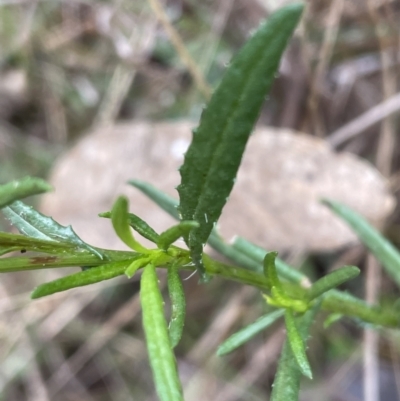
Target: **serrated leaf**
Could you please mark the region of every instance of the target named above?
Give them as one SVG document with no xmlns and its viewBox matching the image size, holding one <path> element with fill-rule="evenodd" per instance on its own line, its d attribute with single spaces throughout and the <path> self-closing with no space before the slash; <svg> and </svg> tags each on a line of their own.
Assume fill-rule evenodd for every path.
<svg viewBox="0 0 400 401">
<path fill-rule="evenodd" d="M 153 242 L 153 243 L 157 243 L 159 238 L 159 234 L 143 220 L 138 216 L 132 213 L 128 213 L 129 225 L 137 232 L 145 238 Z M 99 217 L 111 218 L 111 212 L 99 213 Z"/>
<path fill-rule="evenodd" d="M 267 314 L 261 317 L 254 322 L 245 327 L 231 336 L 226 340 L 219 346 L 217 351 L 217 355 L 220 356 L 227 354 L 233 351 L 239 347 L 247 342 L 256 335 L 270 326 L 281 317 L 284 315 L 285 311 L 282 309 L 280 309 Z"/>
<path fill-rule="evenodd" d="M 0 208 L 3 208 L 14 202 L 14 201 L 22 199 L 32 195 L 40 194 L 52 190 L 52 187 L 42 179 L 30 177 L 26 177 L 19 180 L 13 181 L 3 185 L 0 185 Z"/>
<path fill-rule="evenodd" d="M 297 24 L 303 9 L 303 5 L 298 4 L 285 7 L 273 14 L 268 19 L 249 40 L 235 57 L 201 116 L 199 127 L 193 133 L 193 139 L 185 156 L 184 165 L 180 168 L 181 182 L 177 189 L 180 199 L 179 211 L 183 220 L 194 220 L 200 222 L 200 227 L 192 231 L 186 241 L 191 251 L 192 258 L 202 278 L 206 278 L 201 258 L 203 247 L 220 215 L 232 189 L 246 144 L 258 116 L 266 95 L 274 79 L 283 52 Z"/>
<path fill-rule="evenodd" d="M 83 241 L 79 237 L 74 231 L 71 226 L 62 226 L 50 217 L 43 215 L 32 207 L 27 205 L 20 201 L 16 201 L 2 210 L 7 219 L 23 234 L 29 237 L 71 245 L 88 251 L 103 259 L 103 255 L 99 251 Z"/>
<path fill-rule="evenodd" d="M 386 271 L 396 283 L 400 287 L 400 252 L 377 230 L 360 215 L 345 205 L 341 203 L 325 199 L 321 202 L 326 205 L 336 214 L 346 222 L 355 232 L 361 241 L 382 264 L 382 265 Z"/>
<path fill-rule="evenodd" d="M 360 269 L 354 266 L 345 266 L 326 275 L 320 279 L 315 282 L 312 286 L 308 294 L 308 298 L 310 301 L 320 296 L 326 292 L 356 277 L 360 274 Z"/>
<path fill-rule="evenodd" d="M 32 299 L 36 299 L 56 293 L 68 290 L 74 288 L 88 285 L 111 279 L 124 274 L 126 267 L 130 262 L 130 260 L 126 260 L 124 261 L 119 261 L 106 264 L 80 272 L 46 283 L 40 285 L 32 292 L 31 297 Z"/>
<path fill-rule="evenodd" d="M 172 227 L 161 233 L 158 240 L 157 245 L 160 249 L 167 250 L 176 240 L 189 234 L 195 228 L 199 227 L 199 223 L 195 221 L 181 221 L 180 223 Z"/>
<path fill-rule="evenodd" d="M 113 227 L 115 231 L 118 236 L 127 246 L 136 251 L 142 253 L 148 253 L 149 250 L 144 247 L 139 243 L 136 240 L 133 235 L 129 224 L 128 207 L 128 200 L 125 196 L 120 196 L 115 202 L 112 209 L 111 214 L 111 218 Z"/>
<path fill-rule="evenodd" d="M 143 324 L 149 357 L 157 392 L 161 401 L 183 401 L 183 395 L 177 369 L 177 364 L 171 347 L 166 320 L 164 314 L 163 302 L 154 265 L 148 264 L 144 269 L 141 279 L 140 295 L 142 308 Z"/>
<path fill-rule="evenodd" d="M 171 317 L 170 322 L 168 327 L 170 340 L 171 342 L 171 347 L 175 348 L 179 342 L 182 336 L 184 326 L 186 311 L 186 301 L 182 281 L 179 275 L 179 271 L 177 266 L 172 265 L 168 267 L 167 279 L 167 283 L 169 295 L 171 302 Z"/>
<path fill-rule="evenodd" d="M 283 347 L 279 360 L 278 367 L 271 393 L 270 401 L 299 401 L 300 379 L 302 374 L 291 348 L 291 347 L 287 338 Z M 314 306 L 301 317 L 296 319 L 296 324 L 302 340 L 304 344 L 306 344 L 311 324 L 315 320 L 315 316 L 319 309 L 321 303 L 317 302 Z"/>
</svg>

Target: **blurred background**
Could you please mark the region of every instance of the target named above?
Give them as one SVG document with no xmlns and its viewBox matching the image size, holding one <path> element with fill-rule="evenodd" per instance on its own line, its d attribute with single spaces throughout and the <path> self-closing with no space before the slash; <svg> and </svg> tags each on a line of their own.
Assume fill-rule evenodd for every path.
<svg viewBox="0 0 400 401">
<path fill-rule="evenodd" d="M 121 154 L 121 137 L 141 138 L 140 149 L 146 149 L 146 135 L 161 135 L 195 126 L 212 88 L 218 84 L 227 64 L 265 17 L 291 0 L 67 0 L 0 0 L 0 184 L 29 174 L 51 180 L 56 192 L 46 200 L 33 199 L 32 203 L 64 224 L 81 224 L 78 233 L 96 245 L 105 242 L 112 247 L 122 247 L 111 235 L 90 227 L 98 212 L 112 203 L 131 174 L 126 168 L 132 156 Z M 400 191 L 400 152 L 398 131 L 400 40 L 400 2 L 396 0 L 309 0 L 300 25 L 283 58 L 278 76 L 261 112 L 259 126 L 278 133 L 287 128 L 306 134 L 309 143 L 325 147 L 333 159 L 339 154 L 349 153 L 367 169 L 364 177 L 361 173 L 346 181 L 347 188 L 355 194 L 366 215 L 375 207 L 374 222 L 396 246 L 400 246 L 400 218 L 398 202 Z M 0 288 L 0 401 L 88 400 L 156 400 L 142 332 L 137 277 L 130 282 L 123 278 L 33 302 L 29 300 L 29 291 L 40 282 L 66 274 L 52 271 L 1 275 Z M 221 341 L 268 310 L 259 291 L 216 279 L 206 286 L 198 286 L 196 277 L 184 282 L 188 297 L 188 314 L 184 337 L 176 350 L 187 401 L 203 399 L 226 401 L 268 400 L 278 354 L 285 335 L 279 323 L 229 356 L 218 358 L 214 352 Z M 309 353 L 316 380 L 303 383 L 302 399 L 318 401 L 359 401 L 400 400 L 400 335 L 394 331 L 368 332 L 347 318 L 323 331 L 323 319 L 316 325 Z M 300 248 L 291 242 L 282 249 L 282 256 L 315 278 L 340 265 L 353 264 L 361 268 L 363 274 L 346 288 L 369 302 L 394 303 L 399 292 L 361 245 L 352 238 L 329 245 L 302 244 Z M 177 133 L 170 151 L 181 154 L 186 142 Z M 146 170 L 146 150 L 140 156 L 147 180 L 155 173 Z M 80 180 L 86 184 L 72 198 L 67 197 Z M 1 230 L 11 230 L 6 221 L 0 221 Z M 305 160 L 296 152 L 292 159 Z M 155 223 L 165 218 L 156 214 Z M 340 160 L 331 168 L 337 171 Z M 281 156 L 290 161 L 290 153 Z M 169 192 L 176 195 L 172 183 Z"/>
</svg>

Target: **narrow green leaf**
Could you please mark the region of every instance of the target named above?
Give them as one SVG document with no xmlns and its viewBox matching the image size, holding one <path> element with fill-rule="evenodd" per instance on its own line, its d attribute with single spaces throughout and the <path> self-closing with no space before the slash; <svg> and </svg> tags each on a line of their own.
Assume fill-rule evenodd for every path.
<svg viewBox="0 0 400 401">
<path fill-rule="evenodd" d="M 348 293 L 336 290 L 329 290 L 323 298 L 322 308 L 330 312 L 337 313 L 347 316 L 360 319 L 366 322 L 385 327 L 400 327 L 400 313 L 392 308 L 385 308 L 374 305 L 369 305 L 364 301 Z"/>
<path fill-rule="evenodd" d="M 181 339 L 184 326 L 186 311 L 186 301 L 183 287 L 181 279 L 179 275 L 179 271 L 177 266 L 172 265 L 168 267 L 167 282 L 169 295 L 171 302 L 171 317 L 169 325 L 169 336 L 171 343 L 172 348 L 175 348 Z"/>
<path fill-rule="evenodd" d="M 0 246 L 4 249 L 9 248 L 15 250 L 29 251 L 49 253 L 51 254 L 58 253 L 62 253 L 63 251 L 72 252 L 70 251 L 76 247 L 72 244 L 66 243 L 60 243 L 50 240 L 46 240 L 29 237 L 22 235 L 0 232 Z"/>
<path fill-rule="evenodd" d="M 31 296 L 32 300 L 74 288 L 88 285 L 111 279 L 124 274 L 126 267 L 130 262 L 129 260 L 125 260 L 106 264 L 83 271 L 46 283 L 40 285 L 32 292 Z"/>
<path fill-rule="evenodd" d="M 325 199 L 322 202 L 326 205 L 336 214 L 344 220 L 354 231 L 358 236 L 362 243 L 366 245 L 371 252 L 382 264 L 386 271 L 396 283 L 400 287 L 400 255 L 399 251 L 360 215 L 345 205 L 338 202 Z"/>
<path fill-rule="evenodd" d="M 283 347 L 279 361 L 270 399 L 270 401 L 298 401 L 299 399 L 300 381 L 302 373 L 294 356 L 288 338 Z M 302 316 L 296 319 L 296 326 L 304 344 L 306 344 L 311 325 L 320 306 L 318 301 L 313 307 Z"/>
<path fill-rule="evenodd" d="M 275 287 L 283 291 L 282 285 L 278 277 L 275 265 L 275 260 L 278 254 L 277 252 L 270 252 L 265 255 L 263 263 L 264 274 L 267 278 L 271 286 L 271 287 Z"/>
<path fill-rule="evenodd" d="M 24 178 L 19 180 L 13 181 L 3 185 L 0 185 L 0 208 L 3 208 L 14 202 L 14 201 L 22 199 L 32 195 L 40 194 L 52 190 L 52 187 L 42 179 L 29 177 Z"/>
<path fill-rule="evenodd" d="M 277 320 L 284 315 L 285 311 L 282 309 L 266 314 L 258 319 L 253 323 L 245 327 L 231 336 L 225 341 L 220 345 L 217 351 L 217 355 L 220 356 L 227 354 L 233 351 L 239 347 L 247 342 L 256 335 L 270 326 Z"/>
<path fill-rule="evenodd" d="M 168 332 L 167 324 L 164 316 L 163 301 L 158 284 L 158 280 L 154 265 L 148 264 L 144 269 L 141 280 L 141 286 L 140 293 L 143 315 L 143 325 L 145 333 L 149 357 L 157 392 L 161 401 L 183 401 L 183 397 L 181 385 L 179 379 L 175 357 L 172 350 Z"/>
<path fill-rule="evenodd" d="M 281 9 L 272 15 L 268 19 L 248 41 L 234 58 L 231 64 L 202 114 L 199 126 L 193 133 L 191 145 L 185 155 L 184 163 L 180 169 L 181 175 L 181 183 L 177 188 L 180 198 L 179 212 L 184 220 L 194 220 L 200 222 L 200 227 L 192 231 L 186 241 L 191 251 L 192 258 L 202 278 L 206 279 L 201 257 L 203 247 L 220 215 L 232 189 L 247 141 L 260 112 L 261 107 L 273 81 L 283 52 L 300 18 L 303 8 L 299 3 Z"/>
<path fill-rule="evenodd" d="M 356 277 L 360 274 L 360 269 L 354 266 L 345 266 L 326 275 L 314 283 L 308 293 L 308 298 L 310 301 L 318 297 L 328 291 L 342 284 L 347 281 L 352 279 Z"/>
<path fill-rule="evenodd" d="M 111 213 L 111 218 L 114 229 L 119 238 L 129 247 L 134 250 L 141 253 L 147 253 L 150 251 L 144 247 L 139 243 L 135 239 L 131 231 L 129 223 L 128 208 L 128 200 L 125 196 L 120 196 L 116 201 L 113 206 Z"/>
<path fill-rule="evenodd" d="M 0 258 L 0 273 L 43 269 L 52 268 L 57 268 L 77 266 L 78 267 L 85 266 L 92 267 L 101 265 L 105 263 L 105 259 L 101 259 L 97 256 L 88 252 L 79 252 L 67 253 L 63 251 L 62 253 L 53 255 L 42 255 L 34 256 L 14 257 Z M 107 260 L 115 261 L 135 258 L 136 254 L 132 252 L 116 251 L 109 251 L 104 250 Z"/>
<path fill-rule="evenodd" d="M 20 201 L 17 201 L 2 210 L 7 219 L 18 229 L 20 233 L 29 237 L 71 245 L 88 251 L 103 259 L 103 255 L 98 250 L 81 240 L 77 234 L 73 230 L 71 226 L 64 227 L 51 218 L 42 214 L 33 208 Z"/>
<path fill-rule="evenodd" d="M 136 215 L 132 213 L 128 213 L 129 225 L 137 232 L 145 238 L 153 242 L 153 243 L 157 243 L 159 238 L 159 234 L 142 219 Z M 99 213 L 99 217 L 111 218 L 111 212 Z"/>
<path fill-rule="evenodd" d="M 178 205 L 178 201 L 166 194 L 159 190 L 151 184 L 138 180 L 131 180 L 127 182 L 138 189 L 146 195 L 151 199 L 159 206 L 169 214 L 173 217 L 179 220 L 179 214 L 177 209 Z"/>
<path fill-rule="evenodd" d="M 285 314 L 285 322 L 288 340 L 293 354 L 296 360 L 302 374 L 311 379 L 312 379 L 312 373 L 305 350 L 305 346 L 302 338 L 300 334 L 297 329 L 292 310 L 286 309 Z"/>
<path fill-rule="evenodd" d="M 199 227 L 199 223 L 195 221 L 181 221 L 180 223 L 168 229 L 162 233 L 160 235 L 157 245 L 160 249 L 167 250 L 175 241 L 184 236 L 186 236 L 195 228 Z"/>
</svg>

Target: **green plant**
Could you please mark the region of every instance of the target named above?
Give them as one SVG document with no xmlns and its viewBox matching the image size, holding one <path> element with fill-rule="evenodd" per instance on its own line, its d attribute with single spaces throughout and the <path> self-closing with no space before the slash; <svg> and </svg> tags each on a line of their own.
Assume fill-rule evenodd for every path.
<svg viewBox="0 0 400 401">
<path fill-rule="evenodd" d="M 178 344 L 184 327 L 185 301 L 179 270 L 196 270 L 205 284 L 214 275 L 259 288 L 265 295 L 265 299 L 275 310 L 238 332 L 221 345 L 218 351 L 219 356 L 230 352 L 283 316 L 287 332 L 287 339 L 282 351 L 271 399 L 275 401 L 297 401 L 301 376 L 313 377 L 306 353 L 306 345 L 310 326 L 321 309 L 336 315 L 344 315 L 376 326 L 398 327 L 400 314 L 395 310 L 369 305 L 351 295 L 334 289 L 339 285 L 357 276 L 360 269 L 348 265 L 311 284 L 306 276 L 277 258 L 277 252 L 267 252 L 239 237 L 233 245 L 226 244 L 214 228 L 232 188 L 248 138 L 259 114 L 260 109 L 278 68 L 280 58 L 302 13 L 302 5 L 291 5 L 275 13 L 252 37 L 232 62 L 202 115 L 181 169 L 181 183 L 178 188 L 180 204 L 148 184 L 137 181 L 130 182 L 154 200 L 157 204 L 179 220 L 178 224 L 159 234 L 138 216 L 130 213 L 127 198 L 118 197 L 111 211 L 102 213 L 101 217 L 110 218 L 116 234 L 132 251 L 114 251 L 96 248 L 82 241 L 70 227 L 65 227 L 21 202 L 22 198 L 49 190 L 48 185 L 40 180 L 29 178 L 21 181 L 0 186 L 0 205 L 4 214 L 22 235 L 0 233 L 0 251 L 2 255 L 15 251 L 35 253 L 0 259 L 0 272 L 7 272 L 70 266 L 84 267 L 80 272 L 39 286 L 31 293 L 34 299 L 72 288 L 91 284 L 125 274 L 129 279 L 141 268 L 141 301 L 143 313 L 143 324 L 156 388 L 161 401 L 184 400 L 173 349 Z M 341 205 L 326 200 L 329 206 L 348 221 L 377 255 L 397 282 L 400 258 L 396 250 L 386 244 L 378 234 L 359 217 Z M 167 268 L 168 288 L 172 307 L 171 322 L 167 324 L 157 277 L 157 268 Z M 216 261 L 202 252 L 206 242 L 237 264 L 229 265 Z M 131 228 L 155 244 L 155 248 L 146 248 L 135 239 Z M 179 248 L 173 244 L 181 236 L 189 249 Z"/>
</svg>

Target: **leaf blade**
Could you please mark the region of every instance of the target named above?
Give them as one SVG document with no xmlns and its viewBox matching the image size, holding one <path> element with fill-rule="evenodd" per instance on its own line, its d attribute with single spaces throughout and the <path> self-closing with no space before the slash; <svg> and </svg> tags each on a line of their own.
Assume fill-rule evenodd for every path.
<svg viewBox="0 0 400 401">
<path fill-rule="evenodd" d="M 121 261 L 109 263 L 73 274 L 42 284 L 35 288 L 31 295 L 31 299 L 36 299 L 56 293 L 83 286 L 94 284 L 102 281 L 111 279 L 124 274 L 126 267 L 130 262 L 129 260 L 127 261 Z"/>
<path fill-rule="evenodd" d="M 24 177 L 22 179 L 10 182 L 0 186 L 0 208 L 3 208 L 9 205 L 15 201 L 25 198 L 29 196 L 44 193 L 52 190 L 52 187 L 42 179 L 30 177 Z"/>
<path fill-rule="evenodd" d="M 345 266 L 326 275 L 314 283 L 308 293 L 308 298 L 310 301 L 320 296 L 326 292 L 356 277 L 360 274 L 360 269 L 354 266 Z"/>
<path fill-rule="evenodd" d="M 361 241 L 382 264 L 383 267 L 393 280 L 400 286 L 400 252 L 377 230 L 360 215 L 342 203 L 326 199 L 321 202 L 328 206 L 332 211 L 346 222 L 355 232 Z"/>
<path fill-rule="evenodd" d="M 129 203 L 127 198 L 124 196 L 120 196 L 115 202 L 111 211 L 111 219 L 113 227 L 115 231 L 118 236 L 127 246 L 136 251 L 142 253 L 148 253 L 148 250 L 138 243 L 134 237 L 131 231 L 129 223 L 128 207 Z"/>
<path fill-rule="evenodd" d="M 285 322 L 287 334 L 288 341 L 293 354 L 300 370 L 302 374 L 312 380 L 312 373 L 310 365 L 306 354 L 305 347 L 302 337 L 299 332 L 296 325 L 292 310 L 286 309 L 285 314 Z"/>
<path fill-rule="evenodd" d="M 50 217 L 44 215 L 36 210 L 32 207 L 27 205 L 20 201 L 16 201 L 2 210 L 7 219 L 23 234 L 29 237 L 50 241 L 74 245 L 75 246 L 88 251 L 102 258 L 104 258 L 100 251 L 86 243 L 75 233 L 71 226 L 63 226 Z"/>
<path fill-rule="evenodd" d="M 159 234 L 143 220 L 138 216 L 132 213 L 128 213 L 129 225 L 136 231 L 145 238 L 153 242 L 153 243 L 157 243 L 159 238 Z M 99 217 L 111 218 L 111 212 L 99 213 Z"/>
<path fill-rule="evenodd" d="M 177 240 L 181 237 L 188 235 L 191 231 L 200 225 L 195 221 L 181 221 L 180 223 L 171 227 L 162 233 L 161 233 L 157 242 L 157 246 L 161 249 L 166 250 Z"/>
<path fill-rule="evenodd" d="M 201 257 L 202 251 L 214 225 L 220 216 L 232 188 L 248 138 L 257 119 L 266 94 L 272 83 L 279 64 L 280 58 L 293 31 L 297 24 L 303 9 L 302 5 L 298 4 L 283 8 L 272 15 L 243 47 L 232 62 L 202 115 L 198 129 L 194 131 L 193 139 L 185 156 L 184 163 L 180 169 L 181 183 L 177 188 L 180 199 L 179 211 L 183 220 L 194 220 L 200 222 L 200 227 L 190 233 L 186 241 L 191 251 L 193 260 L 202 278 L 206 279 Z"/>
<path fill-rule="evenodd" d="M 218 347 L 217 354 L 219 356 L 225 355 L 233 351 L 248 341 L 263 330 L 270 326 L 281 317 L 283 316 L 285 311 L 282 309 L 280 309 L 267 314 L 261 317 L 254 322 L 235 333 L 226 340 Z"/>
<path fill-rule="evenodd" d="M 296 360 L 293 354 L 288 340 L 286 340 L 284 344 L 278 364 L 278 369 L 274 381 L 270 401 L 298 401 L 299 396 L 301 373 Z M 311 325 L 315 318 L 315 316 L 319 309 L 320 303 L 316 301 L 316 304 L 300 318 L 297 320 L 298 324 L 299 332 L 304 343 L 306 343 Z"/>
<path fill-rule="evenodd" d="M 143 316 L 143 324 L 149 357 L 157 392 L 159 397 L 163 401 L 183 401 L 182 389 L 178 375 L 175 357 L 172 350 L 163 308 L 163 301 L 159 287 L 155 268 L 152 264 L 148 264 L 144 269 L 141 280 L 141 286 L 140 293 Z"/>
<path fill-rule="evenodd" d="M 179 275 L 179 271 L 177 267 L 173 265 L 168 268 L 167 278 L 167 282 L 168 290 L 171 302 L 171 311 L 172 309 L 171 317 L 168 329 L 172 348 L 175 348 L 178 344 L 182 336 L 185 321 L 186 309 L 186 301 L 182 281 Z"/>
</svg>

